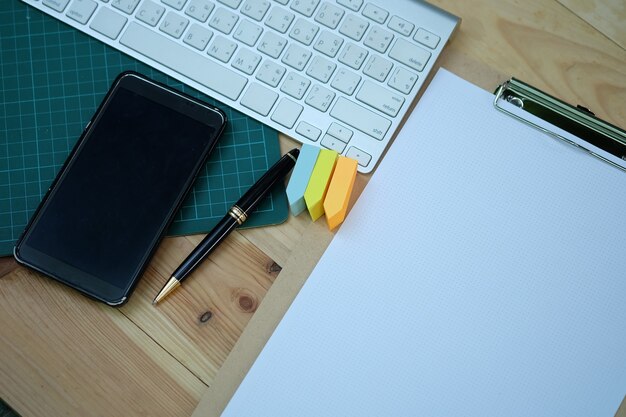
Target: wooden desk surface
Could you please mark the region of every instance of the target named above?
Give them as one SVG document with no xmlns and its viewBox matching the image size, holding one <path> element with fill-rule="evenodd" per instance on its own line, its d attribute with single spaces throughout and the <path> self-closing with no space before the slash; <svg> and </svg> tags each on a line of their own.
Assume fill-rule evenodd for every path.
<svg viewBox="0 0 626 417">
<path fill-rule="evenodd" d="M 304 214 L 279 226 L 236 232 L 203 264 L 190 281 L 156 308 L 151 305 L 151 300 L 173 270 L 203 236 L 166 238 L 128 304 L 118 310 L 92 301 L 5 258 L 0 261 L 0 396 L 23 416 L 185 416 L 190 415 L 281 269 L 304 243 L 299 240 L 311 221 Z M 472 1 L 432 0 L 431 2 L 463 18 L 460 30 L 439 61 L 441 65 L 489 91 L 512 74 L 566 101 L 587 106 L 600 117 L 626 128 L 626 3 L 622 0 L 478 0 Z M 281 138 L 283 150 L 295 145 L 289 138 Z M 359 175 L 358 190 L 366 184 L 367 177 Z"/>
</svg>

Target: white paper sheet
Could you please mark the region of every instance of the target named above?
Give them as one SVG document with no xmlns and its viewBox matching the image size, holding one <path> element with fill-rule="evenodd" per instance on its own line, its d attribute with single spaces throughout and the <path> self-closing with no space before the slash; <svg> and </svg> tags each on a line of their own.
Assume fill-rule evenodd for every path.
<svg viewBox="0 0 626 417">
<path fill-rule="evenodd" d="M 545 135 L 493 109 L 492 95 L 443 70 L 439 71 L 343 225 L 223 413 L 226 417 L 259 416 L 407 416 L 613 416 L 626 392 L 626 173 Z"/>
</svg>

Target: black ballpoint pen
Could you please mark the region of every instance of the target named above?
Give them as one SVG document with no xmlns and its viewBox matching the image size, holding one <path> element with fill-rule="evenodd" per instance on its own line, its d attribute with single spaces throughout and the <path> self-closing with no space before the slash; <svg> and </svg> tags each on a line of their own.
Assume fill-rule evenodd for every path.
<svg viewBox="0 0 626 417">
<path fill-rule="evenodd" d="M 237 227 L 245 222 L 249 213 L 255 209 L 258 204 L 272 188 L 276 182 L 284 178 L 294 166 L 300 151 L 296 148 L 288 152 L 267 171 L 237 202 L 220 221 L 206 236 L 174 272 L 168 281 L 154 299 L 152 304 L 157 304 L 180 285 L 188 275 Z"/>
</svg>

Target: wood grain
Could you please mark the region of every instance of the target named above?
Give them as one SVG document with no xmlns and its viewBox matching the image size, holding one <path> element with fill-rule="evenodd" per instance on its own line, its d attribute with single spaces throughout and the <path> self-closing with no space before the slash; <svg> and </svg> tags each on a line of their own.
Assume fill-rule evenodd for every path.
<svg viewBox="0 0 626 417">
<path fill-rule="evenodd" d="M 119 311 L 92 301 L 60 284 L 39 276 L 35 273 L 21 268 L 1 280 L 0 292 L 0 394 L 21 416 L 87 416 L 142 415 L 158 416 L 189 415 L 206 386 L 145 333 Z"/>
<path fill-rule="evenodd" d="M 616 43 L 623 49 L 626 50 L 626 3 L 622 0 L 590 1 L 588 0 L 558 0 L 562 5 L 592 26 L 597 30 Z"/>
<path fill-rule="evenodd" d="M 514 76 L 566 101 L 588 107 L 600 117 L 626 129 L 626 53 L 622 48 L 555 1 L 541 0 L 509 1 L 476 0 L 469 2 L 450 0 L 434 0 L 433 3 L 463 18 L 460 30 L 444 55 L 449 56 L 467 55 L 472 60 L 506 75 Z M 467 72 L 460 75 L 472 81 L 478 74 Z M 605 3 L 597 0 L 593 3 Z"/>
<path fill-rule="evenodd" d="M 230 351 L 279 271 L 272 269 L 274 261 L 258 249 L 238 232 L 234 232 L 185 280 L 182 286 L 155 307 L 150 303 L 173 271 L 201 240 L 204 235 L 196 235 L 185 238 L 167 238 L 161 245 L 153 261 L 141 280 L 129 302 L 120 309 L 125 316 L 205 383 L 209 384 Z"/>
</svg>

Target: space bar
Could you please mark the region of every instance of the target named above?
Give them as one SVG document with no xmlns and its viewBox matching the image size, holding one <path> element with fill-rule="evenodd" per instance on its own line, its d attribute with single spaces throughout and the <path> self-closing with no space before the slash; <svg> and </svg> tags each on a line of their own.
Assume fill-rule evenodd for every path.
<svg viewBox="0 0 626 417">
<path fill-rule="evenodd" d="M 237 100 L 247 82 L 246 78 L 202 56 L 132 21 L 120 40 L 120 43 L 182 75 L 232 100 Z"/>
</svg>

